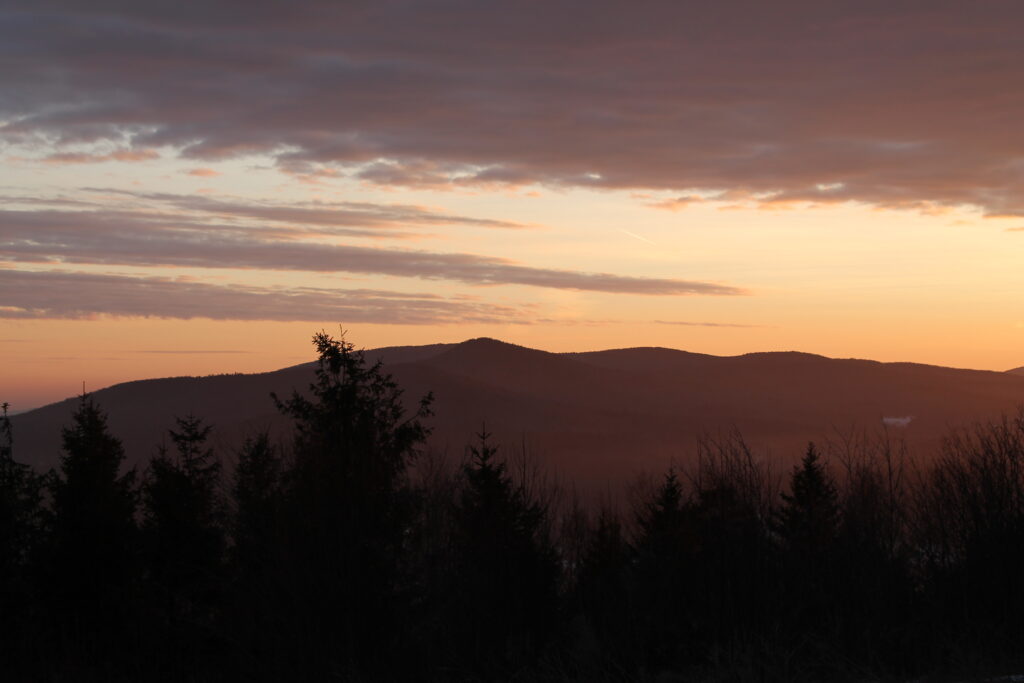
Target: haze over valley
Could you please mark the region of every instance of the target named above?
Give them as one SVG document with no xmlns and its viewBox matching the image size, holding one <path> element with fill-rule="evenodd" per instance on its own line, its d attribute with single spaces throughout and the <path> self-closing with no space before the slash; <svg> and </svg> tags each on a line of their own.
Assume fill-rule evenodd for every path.
<svg viewBox="0 0 1024 683">
<path fill-rule="evenodd" d="M 527 449 L 538 465 L 588 490 L 616 489 L 642 472 L 651 473 L 692 460 L 701 437 L 723 438 L 732 432 L 740 433 L 758 456 L 787 468 L 809 442 L 888 434 L 922 455 L 934 452 L 951 430 L 1012 413 L 1024 403 L 1024 376 L 1018 371 L 999 373 L 913 364 L 830 358 L 797 352 L 762 353 L 723 357 L 662 348 L 632 348 L 580 353 L 548 353 L 481 337 L 459 343 L 366 350 L 367 360 L 381 360 L 403 389 L 409 406 L 430 391 L 434 396 L 429 447 L 458 459 L 483 424 L 507 450 Z M 284 398 L 294 389 L 304 390 L 312 379 L 312 362 L 267 373 L 140 380 L 96 391 L 93 396 L 109 414 L 111 428 L 125 443 L 129 464 L 143 465 L 165 439 L 171 416 L 193 414 L 213 425 L 221 456 L 229 460 L 244 438 L 270 426 L 282 438 L 285 422 L 270 398 L 271 391 Z M 60 430 L 79 403 L 75 397 L 14 417 L 19 456 L 42 469 L 58 464 Z"/>
</svg>

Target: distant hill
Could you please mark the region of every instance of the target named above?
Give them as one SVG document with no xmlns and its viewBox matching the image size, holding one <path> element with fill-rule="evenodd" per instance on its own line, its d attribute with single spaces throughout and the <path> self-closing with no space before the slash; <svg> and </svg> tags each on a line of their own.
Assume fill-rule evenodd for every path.
<svg viewBox="0 0 1024 683">
<path fill-rule="evenodd" d="M 1021 367 L 1006 371 L 1012 374 L 1020 375 L 1024 376 L 1024 367 Z"/>
<path fill-rule="evenodd" d="M 507 450 L 525 445 L 542 462 L 586 488 L 608 487 L 643 470 L 660 470 L 692 453 L 699 435 L 737 428 L 755 448 L 787 460 L 800 452 L 807 442 L 854 429 L 882 430 L 883 425 L 921 449 L 933 448 L 951 427 L 1013 411 L 1024 402 L 1024 374 L 965 370 L 915 364 L 829 358 L 803 353 L 758 353 L 726 358 L 661 348 L 634 348 L 582 353 L 549 353 L 488 339 L 476 339 L 457 344 L 385 348 L 366 352 L 370 359 L 380 358 L 405 391 L 410 403 L 431 390 L 435 397 L 431 447 L 459 455 L 483 424 Z M 132 463 L 145 463 L 173 423 L 173 416 L 191 412 L 213 422 L 218 445 L 226 460 L 245 434 L 267 426 L 281 437 L 287 428 L 268 395 L 306 387 L 312 378 L 312 362 L 268 373 L 145 380 L 121 384 L 95 392 L 95 397 L 109 414 L 112 430 L 123 439 Z M 45 469 L 58 463 L 61 425 L 67 423 L 77 399 L 69 399 L 13 417 L 17 458 Z"/>
</svg>

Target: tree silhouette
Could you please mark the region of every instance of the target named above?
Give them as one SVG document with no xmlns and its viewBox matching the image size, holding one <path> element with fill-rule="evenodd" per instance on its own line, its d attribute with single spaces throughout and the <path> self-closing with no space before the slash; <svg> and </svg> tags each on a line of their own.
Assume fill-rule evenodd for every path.
<svg viewBox="0 0 1024 683">
<path fill-rule="evenodd" d="M 236 507 L 233 528 L 235 561 L 247 571 L 255 568 L 266 559 L 273 543 L 277 540 L 274 535 L 279 521 L 281 498 L 283 491 L 282 471 L 283 463 L 277 449 L 270 441 L 268 433 L 264 432 L 253 438 L 247 438 L 239 452 L 234 479 L 233 495 Z"/>
<path fill-rule="evenodd" d="M 264 432 L 246 439 L 239 453 L 234 477 L 233 496 L 235 507 L 232 527 L 233 543 L 230 566 L 231 580 L 229 587 L 229 618 L 226 626 L 247 649 L 247 658 L 264 657 L 280 644 L 275 619 L 281 608 L 277 602 L 285 592 L 281 585 L 281 554 L 285 540 L 282 534 L 282 507 L 284 486 L 281 455 L 270 441 L 268 433 Z M 246 671 L 255 678 L 258 672 Z"/>
<path fill-rule="evenodd" d="M 690 573 L 693 567 L 695 528 L 677 473 L 671 468 L 657 489 L 641 506 L 636 515 L 638 533 L 635 543 L 635 560 L 632 584 L 637 606 L 634 615 L 640 645 L 648 662 L 657 665 L 688 658 L 693 639 L 693 624 L 687 615 Z"/>
<path fill-rule="evenodd" d="M 174 632 L 183 620 L 193 629 L 211 619 L 211 610 L 218 593 L 224 548 L 223 505 L 218 490 L 221 467 L 207 443 L 211 428 L 193 414 L 176 420 L 177 429 L 168 430 L 175 449 L 161 448 L 151 461 L 142 487 L 143 525 L 148 575 L 158 601 L 157 608 L 168 628 Z"/>
<path fill-rule="evenodd" d="M 835 567 L 839 514 L 838 495 L 836 486 L 812 442 L 808 448 L 799 465 L 794 468 L 790 480 L 790 492 L 780 494 L 783 502 L 776 515 L 776 529 L 782 546 L 784 575 L 786 579 L 786 612 L 784 618 L 796 632 L 804 635 L 813 634 L 821 638 L 827 629 L 836 627 L 838 617 L 831 608 L 835 591 L 843 589 L 837 585 Z"/>
<path fill-rule="evenodd" d="M 57 632 L 66 643 L 102 654 L 110 650 L 90 648 L 89 643 L 107 645 L 130 625 L 129 616 L 136 603 L 135 585 L 138 572 L 137 529 L 134 516 L 137 502 L 134 470 L 121 474 L 121 469 L 125 456 L 121 442 L 109 433 L 106 415 L 89 395 L 83 395 L 69 427 L 63 429 L 63 451 L 59 471 L 50 478 L 52 505 L 46 566 L 46 586 L 51 616 L 57 619 Z"/>
<path fill-rule="evenodd" d="M 586 658 L 622 666 L 632 654 L 629 633 L 629 577 L 631 554 L 619 517 L 609 505 L 602 505 L 587 536 L 574 590 L 574 607 L 584 619 L 582 635 Z"/>
<path fill-rule="evenodd" d="M 40 529 L 41 479 L 28 466 L 15 461 L 13 455 L 13 431 L 8 415 L 9 404 L 3 402 L 0 414 L 0 640 L 11 645 L 25 632 L 25 622 L 32 607 L 33 592 L 29 562 L 39 538 Z"/>
<path fill-rule="evenodd" d="M 15 461 L 13 454 L 13 432 L 8 413 L 9 404 L 3 402 L 0 411 L 0 578 L 6 587 L 9 581 L 25 564 L 38 534 L 42 481 L 29 466 Z"/>
<path fill-rule="evenodd" d="M 379 363 L 369 365 L 351 343 L 320 333 L 313 338 L 319 357 L 315 380 L 306 396 L 295 392 L 288 400 L 275 399 L 281 412 L 294 419 L 295 435 L 286 510 L 293 604 L 303 605 L 303 614 L 294 614 L 313 635 L 297 645 L 331 653 L 330 669 L 341 671 L 398 664 L 391 651 L 401 627 L 398 609 L 402 591 L 402 549 L 414 509 L 405 471 L 428 432 L 421 421 L 429 415 L 430 395 L 421 399 L 412 414 L 407 416 L 401 390 Z"/>
<path fill-rule="evenodd" d="M 778 510 L 777 529 L 784 544 L 792 551 L 804 555 L 813 554 L 828 547 L 834 540 L 837 532 L 839 507 L 836 485 L 821 461 L 813 442 L 808 448 L 799 466 L 795 467 L 790 480 L 790 493 L 782 493 L 783 506 Z"/>
<path fill-rule="evenodd" d="M 508 474 L 506 461 L 496 459 L 497 449 L 488 443 L 489 434 L 480 432 L 478 445 L 470 447 L 470 461 L 463 466 L 464 483 L 455 508 L 455 562 L 452 611 L 449 617 L 457 642 L 464 646 L 467 662 L 478 670 L 495 672 L 503 667 L 518 667 L 542 650 L 554 619 L 557 605 L 558 572 L 557 559 L 546 530 L 547 508 L 529 495 L 523 481 L 517 482 Z"/>
</svg>

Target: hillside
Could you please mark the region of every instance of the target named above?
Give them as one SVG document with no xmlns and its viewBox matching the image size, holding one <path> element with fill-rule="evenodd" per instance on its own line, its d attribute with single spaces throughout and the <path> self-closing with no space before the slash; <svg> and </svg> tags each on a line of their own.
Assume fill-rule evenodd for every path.
<svg viewBox="0 0 1024 683">
<path fill-rule="evenodd" d="M 932 448 L 951 427 L 1013 410 L 1024 402 L 1024 375 L 850 359 L 832 359 L 803 353 L 760 353 L 726 358 L 660 348 L 635 348 L 583 353 L 554 354 L 482 338 L 458 344 L 386 348 L 366 352 L 371 359 L 381 358 L 412 402 L 430 390 L 435 397 L 431 447 L 459 455 L 483 423 L 507 449 L 524 445 L 554 471 L 569 476 L 584 487 L 604 487 L 642 471 L 660 469 L 691 454 L 700 434 L 738 428 L 755 448 L 787 460 L 807 443 L 853 429 L 882 430 L 883 423 L 921 450 Z M 311 378 L 311 363 L 267 373 L 145 380 L 121 384 L 94 393 L 109 414 L 112 430 L 124 440 L 131 464 L 146 461 L 178 415 L 194 412 L 215 425 L 216 442 L 226 459 L 245 434 L 270 426 L 280 437 L 286 427 L 268 395 L 306 386 Z M 66 424 L 77 399 L 70 399 L 13 417 L 17 457 L 44 469 L 58 462 L 61 425 Z"/>
</svg>

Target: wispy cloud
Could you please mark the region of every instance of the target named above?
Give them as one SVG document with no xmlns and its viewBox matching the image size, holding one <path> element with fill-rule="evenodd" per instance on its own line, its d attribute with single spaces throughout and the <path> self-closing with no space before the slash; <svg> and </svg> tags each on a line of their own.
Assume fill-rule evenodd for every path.
<svg viewBox="0 0 1024 683">
<path fill-rule="evenodd" d="M 525 323 L 531 321 L 527 310 L 446 298 L 433 295 L 361 289 L 278 288 L 184 282 L 161 277 L 140 277 L 49 271 L 36 272 L 0 270 L 0 290 L 5 294 L 0 310 L 0 319 L 85 319 L 99 317 L 148 317 L 189 319 L 294 321 L 395 324 L 405 325 L 473 323 Z"/>
<path fill-rule="evenodd" d="M 671 198 L 649 203 L 648 206 L 655 208 L 676 211 L 686 208 L 696 203 L 705 201 L 703 198 L 694 196 L 681 196 L 679 197 Z"/>
<path fill-rule="evenodd" d="M 385 204 L 365 202 L 322 202 L 288 203 L 258 202 L 211 196 L 135 192 L 106 188 L 87 188 L 97 194 L 120 195 L 152 207 L 219 216 L 252 219 L 277 223 L 338 227 L 355 226 L 363 229 L 420 226 L 447 226 L 456 225 L 503 229 L 523 229 L 531 226 L 512 221 L 464 216 L 441 212 L 425 207 L 406 204 Z"/>
<path fill-rule="evenodd" d="M 203 167 L 189 169 L 186 173 L 188 175 L 206 178 L 217 177 L 222 174 L 214 169 Z"/>
<path fill-rule="evenodd" d="M 733 296 L 747 293 L 739 287 L 717 283 L 679 279 L 638 277 L 526 266 L 508 259 L 464 253 L 451 253 L 345 245 L 299 240 L 302 234 L 284 229 L 258 229 L 222 224 L 192 223 L 171 217 L 146 214 L 143 221 L 133 212 L 111 213 L 42 210 L 36 211 L 0 211 L 0 257 L 17 262 L 278 270 L 369 274 L 461 282 L 474 285 L 523 285 L 547 288 L 659 296 L 704 295 Z"/>
<path fill-rule="evenodd" d="M 66 152 L 50 154 L 42 158 L 43 162 L 57 164 L 85 164 L 115 161 L 122 162 L 135 162 L 148 161 L 160 158 L 159 152 L 149 149 L 127 149 L 106 153 L 78 153 Z"/>
</svg>

